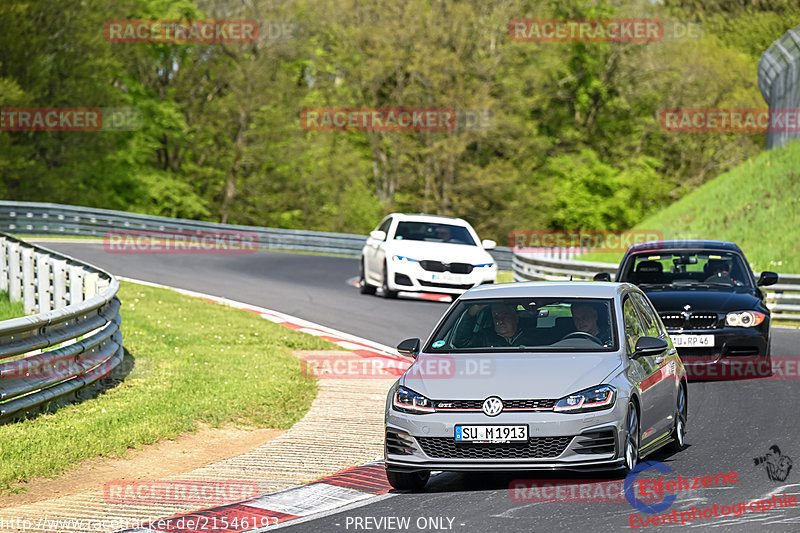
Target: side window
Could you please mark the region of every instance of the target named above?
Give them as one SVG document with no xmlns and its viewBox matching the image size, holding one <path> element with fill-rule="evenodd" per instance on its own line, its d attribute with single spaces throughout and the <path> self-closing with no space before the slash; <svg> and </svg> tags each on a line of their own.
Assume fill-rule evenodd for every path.
<svg viewBox="0 0 800 533">
<path fill-rule="evenodd" d="M 658 318 L 650 303 L 646 300 L 644 296 L 639 293 L 632 293 L 632 297 L 637 305 L 639 309 L 642 319 L 642 323 L 647 336 L 656 337 L 662 336 L 662 332 Z"/>
<path fill-rule="evenodd" d="M 388 240 L 388 233 L 392 222 L 392 218 L 391 217 L 387 217 L 387 219 L 383 221 L 377 229 L 386 233 Z"/>
<path fill-rule="evenodd" d="M 625 329 L 625 333 L 628 353 L 633 353 L 635 349 L 635 345 L 639 338 L 645 335 L 645 332 L 635 308 L 633 301 L 629 298 L 626 298 L 623 304 L 623 316 Z"/>
</svg>

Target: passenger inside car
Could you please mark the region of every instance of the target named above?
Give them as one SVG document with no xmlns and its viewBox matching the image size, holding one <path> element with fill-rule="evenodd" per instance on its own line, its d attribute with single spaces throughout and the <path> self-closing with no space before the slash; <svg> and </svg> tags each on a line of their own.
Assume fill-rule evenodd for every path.
<svg viewBox="0 0 800 533">
<path fill-rule="evenodd" d="M 479 322 L 479 315 L 487 308 L 489 304 L 476 304 L 471 306 L 469 310 L 463 317 L 455 333 L 453 345 L 460 348 L 471 347 L 533 346 L 540 344 L 534 331 L 528 328 L 521 327 L 518 311 L 514 306 L 502 303 L 493 303 L 490 308 L 492 327 L 478 327 L 477 332 L 475 327 Z"/>
</svg>

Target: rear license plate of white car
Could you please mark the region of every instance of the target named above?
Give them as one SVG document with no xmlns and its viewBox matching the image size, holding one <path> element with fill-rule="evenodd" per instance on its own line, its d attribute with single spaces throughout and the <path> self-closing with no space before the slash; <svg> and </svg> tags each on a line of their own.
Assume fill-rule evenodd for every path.
<svg viewBox="0 0 800 533">
<path fill-rule="evenodd" d="M 670 335 L 674 346 L 678 348 L 683 347 L 715 347 L 715 335 Z"/>
<path fill-rule="evenodd" d="M 528 425 L 455 425 L 455 442 L 486 443 L 528 442 Z"/>
</svg>

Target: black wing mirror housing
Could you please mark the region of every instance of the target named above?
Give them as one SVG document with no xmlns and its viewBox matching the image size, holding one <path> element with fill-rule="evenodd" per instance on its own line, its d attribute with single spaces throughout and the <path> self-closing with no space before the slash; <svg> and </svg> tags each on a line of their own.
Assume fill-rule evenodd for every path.
<svg viewBox="0 0 800 533">
<path fill-rule="evenodd" d="M 610 273 L 606 272 L 600 272 L 596 274 L 593 276 L 594 281 L 605 282 L 612 282 Z"/>
<path fill-rule="evenodd" d="M 400 342 L 397 346 L 397 351 L 402 354 L 411 356 L 415 358 L 418 356 L 420 349 L 421 342 L 419 338 L 410 338 Z"/>
<path fill-rule="evenodd" d="M 635 350 L 633 354 L 634 359 L 644 356 L 654 355 L 662 353 L 668 349 L 668 343 L 663 339 L 656 337 L 650 337 L 644 336 L 639 338 L 635 346 Z"/>
<path fill-rule="evenodd" d="M 776 284 L 778 281 L 778 274 L 774 272 L 768 271 L 763 271 L 760 276 L 757 282 L 757 286 L 767 286 Z"/>
</svg>

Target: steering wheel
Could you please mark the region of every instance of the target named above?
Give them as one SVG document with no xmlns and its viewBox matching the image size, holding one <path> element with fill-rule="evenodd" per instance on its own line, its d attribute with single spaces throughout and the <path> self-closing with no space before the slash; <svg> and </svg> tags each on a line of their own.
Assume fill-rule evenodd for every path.
<svg viewBox="0 0 800 533">
<path fill-rule="evenodd" d="M 600 345 L 603 345 L 603 343 L 600 339 L 593 335 L 589 333 L 580 331 L 576 331 L 568 334 L 564 336 L 561 340 L 566 340 L 572 338 L 585 338 L 594 342 Z"/>
</svg>

